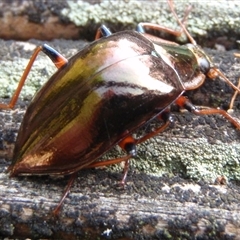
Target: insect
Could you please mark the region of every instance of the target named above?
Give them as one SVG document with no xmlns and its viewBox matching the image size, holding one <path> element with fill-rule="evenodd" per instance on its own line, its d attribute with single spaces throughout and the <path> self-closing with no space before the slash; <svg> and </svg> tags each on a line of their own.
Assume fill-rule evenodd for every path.
<svg viewBox="0 0 240 240">
<path fill-rule="evenodd" d="M 33 54 L 24 72 L 17 89 L 9 104 L 1 104 L 0 108 L 4 109 L 13 108 L 26 78 L 39 52 L 43 51 L 55 64 L 58 70 L 38 92 L 28 107 L 19 131 L 14 151 L 12 163 L 8 169 L 11 177 L 22 175 L 62 175 L 73 174 L 61 200 L 54 213 L 58 213 L 61 205 L 68 192 L 76 174 L 80 169 L 114 164 L 125 161 L 122 183 L 124 183 L 128 172 L 129 159 L 137 155 L 136 145 L 150 138 L 166 129 L 173 120 L 170 111 L 170 106 L 174 103 L 197 115 L 214 114 L 220 114 L 233 124 L 239 130 L 240 124 L 224 110 L 211 108 L 207 109 L 198 109 L 187 98 L 182 95 L 185 91 L 193 90 L 201 86 L 207 77 L 213 79 L 219 76 L 236 91 L 240 92 L 213 64 L 201 48 L 197 45 L 175 13 L 172 2 L 170 2 L 171 9 L 181 27 L 192 44 L 184 45 L 162 41 L 143 32 L 146 27 L 162 30 L 159 25 L 143 23 L 139 25 L 139 32 L 133 31 L 124 31 L 113 34 L 103 25 L 97 33 L 97 39 L 68 60 L 46 44 L 37 48 Z M 138 139 L 132 137 L 133 132 L 154 118 L 162 119 L 164 123 L 153 131 Z M 126 152 L 126 155 L 118 158 L 99 162 L 98 158 L 117 144 Z"/>
</svg>

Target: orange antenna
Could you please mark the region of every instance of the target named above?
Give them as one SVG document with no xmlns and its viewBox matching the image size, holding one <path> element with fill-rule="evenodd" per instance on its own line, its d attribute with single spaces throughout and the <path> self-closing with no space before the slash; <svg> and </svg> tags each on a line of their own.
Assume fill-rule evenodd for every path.
<svg viewBox="0 0 240 240">
<path fill-rule="evenodd" d="M 239 92 L 239 89 L 237 89 L 234 94 L 231 100 L 229 107 L 229 109 L 233 109 L 234 102 Z M 240 53 L 234 53 L 234 56 L 239 57 L 240 57 Z M 237 87 L 240 88 L 240 77 L 238 83 Z"/>
<path fill-rule="evenodd" d="M 168 3 L 170 7 L 171 11 L 176 19 L 179 25 L 180 25 L 184 32 L 187 36 L 188 37 L 190 42 L 194 45 L 197 45 L 196 41 L 193 38 L 188 31 L 184 25 L 180 20 L 177 15 L 174 8 L 174 4 L 172 0 L 168 0 Z"/>
</svg>

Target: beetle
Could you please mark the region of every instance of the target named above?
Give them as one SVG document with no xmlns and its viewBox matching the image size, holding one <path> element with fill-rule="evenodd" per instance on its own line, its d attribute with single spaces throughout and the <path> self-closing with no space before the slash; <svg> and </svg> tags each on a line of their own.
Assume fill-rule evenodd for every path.
<svg viewBox="0 0 240 240">
<path fill-rule="evenodd" d="M 122 183 L 124 183 L 127 175 L 129 159 L 137 155 L 136 145 L 165 130 L 173 120 L 169 108 L 174 103 L 197 115 L 214 114 L 221 114 L 239 130 L 240 124 L 224 110 L 211 108 L 207 109 L 198 109 L 182 94 L 186 91 L 190 91 L 201 86 L 207 77 L 212 79 L 219 76 L 237 91 L 240 92 L 213 64 L 207 55 L 194 41 L 176 14 L 170 2 L 171 9 L 181 27 L 192 43 L 187 45 L 181 45 L 159 41 L 144 33 L 144 28 L 148 27 L 161 30 L 160 26 L 152 24 L 139 24 L 138 31 L 124 31 L 112 34 L 108 28 L 102 25 L 97 33 L 97 39 L 68 60 L 49 46 L 45 44 L 36 48 L 9 104 L 1 104 L 0 108 L 4 109 L 13 108 L 32 65 L 40 51 L 44 52 L 55 64 L 58 70 L 45 84 L 35 96 L 27 109 L 18 134 L 11 164 L 8 169 L 11 177 L 22 175 L 72 175 L 64 195 L 54 212 L 57 213 L 73 181 L 75 175 L 80 169 L 107 165 L 125 161 Z M 162 119 L 164 124 L 139 139 L 132 138 L 132 133 L 145 124 L 156 118 Z M 101 162 L 97 161 L 102 155 L 117 144 L 126 152 L 125 156 Z"/>
</svg>

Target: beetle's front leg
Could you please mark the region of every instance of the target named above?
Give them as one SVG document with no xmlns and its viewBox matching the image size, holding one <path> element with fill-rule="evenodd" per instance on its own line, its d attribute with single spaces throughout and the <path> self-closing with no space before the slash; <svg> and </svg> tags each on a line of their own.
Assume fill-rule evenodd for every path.
<svg viewBox="0 0 240 240">
<path fill-rule="evenodd" d="M 230 122 L 239 130 L 240 130 L 240 123 L 236 120 L 230 115 L 225 111 L 221 109 L 210 108 L 204 109 L 199 109 L 189 101 L 190 100 L 183 96 L 180 96 L 175 102 L 179 107 L 184 108 L 190 112 L 191 112 L 197 115 L 203 115 L 218 114 L 222 115 L 224 117 Z"/>
<path fill-rule="evenodd" d="M 36 58 L 41 51 L 45 53 L 52 61 L 58 69 L 62 67 L 63 65 L 67 64 L 68 60 L 55 50 L 46 44 L 37 47 L 34 52 L 28 63 L 28 64 L 24 71 L 22 76 L 14 93 L 9 103 L 8 104 L 4 104 L 0 103 L 0 109 L 13 109 L 18 99 L 19 95 L 27 77 Z"/>
</svg>

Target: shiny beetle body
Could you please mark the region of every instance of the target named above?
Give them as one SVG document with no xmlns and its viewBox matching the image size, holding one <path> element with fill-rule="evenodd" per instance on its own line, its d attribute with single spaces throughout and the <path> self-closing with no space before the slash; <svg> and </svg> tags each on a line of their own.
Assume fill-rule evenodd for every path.
<svg viewBox="0 0 240 240">
<path fill-rule="evenodd" d="M 27 110 L 19 132 L 14 153 L 11 174 L 16 175 L 25 173 L 32 174 L 66 174 L 74 172 L 93 162 L 127 135 L 154 117 L 171 104 L 184 90 L 181 78 L 173 67 L 163 61 L 150 41 L 138 33 L 131 31 L 126 31 L 95 41 L 69 60 L 68 64 L 57 71 L 36 95 Z M 194 75 L 195 70 L 190 74 Z"/>
<path fill-rule="evenodd" d="M 175 101 L 185 90 L 197 88 L 205 79 L 205 71 L 209 70 L 210 64 L 202 51 L 194 46 L 180 46 L 156 45 L 139 33 L 132 31 L 125 31 L 108 36 L 92 43 L 69 60 L 67 64 L 57 71 L 36 95 L 27 110 L 18 135 L 12 164 L 10 168 L 12 176 L 22 174 L 69 174 L 77 171 L 95 161 L 108 150 L 132 132 L 159 114 Z"/>
<path fill-rule="evenodd" d="M 191 37 L 181 22 L 176 17 L 180 25 L 192 43 L 181 46 L 174 44 L 162 43 L 143 33 L 140 25 L 141 33 L 133 31 L 125 31 L 113 34 L 104 26 L 101 27 L 101 32 L 105 37 L 98 39 L 83 49 L 69 60 L 64 59 L 60 54 L 46 45 L 36 49 L 20 81 L 19 86 L 9 104 L 0 104 L 0 108 L 12 108 L 15 103 L 28 73 L 39 51 L 45 52 L 53 61 L 59 69 L 40 90 L 36 95 L 26 111 L 17 139 L 12 162 L 9 168 L 10 176 L 42 174 L 57 175 L 72 174 L 83 168 L 116 163 L 125 160 L 124 176 L 122 182 L 124 183 L 128 167 L 128 161 L 131 157 L 136 155 L 135 146 L 162 131 L 171 123 L 169 108 L 173 103 L 198 115 L 213 114 L 220 114 L 229 120 L 239 130 L 240 124 L 222 109 L 198 109 L 188 100 L 182 94 L 186 91 L 195 89 L 202 85 L 207 76 L 212 79 L 219 76 L 238 92 L 240 90 L 229 81 L 211 62 L 204 52 Z M 136 130 L 154 118 L 160 118 L 166 123 L 140 139 L 135 139 L 130 135 Z M 97 160 L 117 143 L 128 154 L 122 158 L 107 160 L 98 165 Z M 160 30 L 159 25 L 149 24 L 144 25 Z M 55 212 L 57 213 L 66 194 L 65 193 Z M 176 15 L 171 4 L 172 12 Z"/>
</svg>

